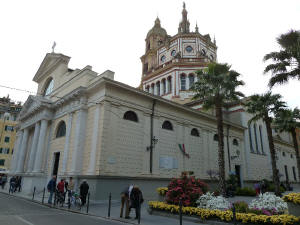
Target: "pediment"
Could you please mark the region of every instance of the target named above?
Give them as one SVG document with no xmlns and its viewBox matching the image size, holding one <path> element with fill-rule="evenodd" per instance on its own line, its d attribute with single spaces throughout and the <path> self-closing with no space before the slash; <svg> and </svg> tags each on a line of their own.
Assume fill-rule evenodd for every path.
<svg viewBox="0 0 300 225">
<path fill-rule="evenodd" d="M 66 56 L 62 54 L 52 53 L 47 53 L 38 70 L 35 75 L 32 81 L 39 82 L 40 78 L 44 77 L 47 74 L 52 71 L 56 68 L 62 63 L 67 64 L 69 63 L 70 57 Z"/>
<path fill-rule="evenodd" d="M 24 104 L 20 113 L 20 118 L 21 120 L 34 112 L 42 108 L 47 106 L 48 104 L 50 107 L 51 103 L 50 100 L 48 100 L 42 97 L 34 96 L 30 95 Z"/>
</svg>

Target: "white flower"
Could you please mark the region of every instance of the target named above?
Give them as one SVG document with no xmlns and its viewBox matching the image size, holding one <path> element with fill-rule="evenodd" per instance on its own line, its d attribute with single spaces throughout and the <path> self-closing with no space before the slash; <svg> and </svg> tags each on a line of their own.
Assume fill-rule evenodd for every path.
<svg viewBox="0 0 300 225">
<path fill-rule="evenodd" d="M 265 192 L 267 193 L 261 194 L 259 195 L 258 199 L 254 199 L 249 205 L 249 208 L 254 209 L 254 208 L 261 209 L 273 210 L 274 209 L 279 212 L 281 212 L 287 209 L 287 203 L 285 202 L 280 198 L 271 193 Z"/>
<path fill-rule="evenodd" d="M 230 209 L 230 204 L 224 197 L 220 196 L 215 197 L 214 195 L 208 192 L 204 195 L 200 196 L 200 197 L 197 201 L 198 208 L 202 208 L 214 210 L 227 210 L 229 207 Z"/>
</svg>

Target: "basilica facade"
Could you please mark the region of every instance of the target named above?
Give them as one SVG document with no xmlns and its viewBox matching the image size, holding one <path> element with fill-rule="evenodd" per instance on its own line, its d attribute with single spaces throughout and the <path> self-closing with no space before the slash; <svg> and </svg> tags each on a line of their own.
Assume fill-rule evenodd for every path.
<svg viewBox="0 0 300 225">
<path fill-rule="evenodd" d="M 195 71 L 206 67 L 209 62 L 217 60 L 217 50 L 216 41 L 211 41 L 210 36 L 200 34 L 197 27 L 194 33 L 190 31 L 185 4 L 177 35 L 169 36 L 157 17 L 153 28 L 147 33 L 145 53 L 141 58 L 143 66 L 141 84 L 138 89 L 114 80 L 114 73 L 108 70 L 101 74 L 93 71 L 91 66 L 73 70 L 67 66 L 71 57 L 52 52 L 46 55 L 33 79 L 38 85 L 37 95 L 29 96 L 20 114 L 17 137 L 10 175 L 23 175 L 23 192 L 32 193 L 33 188 L 43 189 L 53 174 L 61 178 L 75 177 L 77 186 L 84 178 L 90 184 L 91 198 L 95 200 L 106 199 L 110 191 L 114 198 L 118 198 L 122 188 L 130 183 L 134 183 L 140 186 L 144 192 L 146 198 L 151 199 L 155 193 L 155 188 L 166 185 L 171 178 L 180 176 L 182 171 L 193 171 L 195 176 L 210 182 L 213 178 L 211 173 L 218 170 L 217 158 L 218 154 L 217 129 L 216 119 L 213 112 L 202 112 L 200 102 L 192 100 L 193 93 L 189 88 L 197 79 Z M 254 182 L 263 178 L 271 180 L 271 164 L 265 127 L 262 121 L 248 125 L 248 121 L 251 117 L 240 104 L 234 104 L 228 108 L 224 109 L 225 149 L 226 174 L 235 173 L 241 186 L 250 185 Z M 278 168 L 283 175 L 282 179 L 296 180 L 296 161 L 290 135 L 274 133 L 278 162 Z"/>
</svg>

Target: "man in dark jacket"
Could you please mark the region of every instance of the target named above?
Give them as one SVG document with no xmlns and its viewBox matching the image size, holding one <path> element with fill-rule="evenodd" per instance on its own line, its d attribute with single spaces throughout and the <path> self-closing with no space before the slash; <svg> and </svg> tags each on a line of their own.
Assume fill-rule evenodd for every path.
<svg viewBox="0 0 300 225">
<path fill-rule="evenodd" d="M 10 178 L 10 184 L 9 193 L 11 193 L 15 192 L 16 183 L 16 179 L 14 176 Z"/>
<path fill-rule="evenodd" d="M 86 181 L 85 179 L 80 186 L 80 193 L 82 204 L 82 206 L 85 205 L 86 201 L 86 198 L 89 190 L 89 186 Z"/>
<path fill-rule="evenodd" d="M 141 190 L 136 186 L 134 186 L 131 192 L 130 197 L 130 209 L 135 207 L 136 215 L 135 219 L 138 219 L 140 215 L 141 204 L 142 204 L 144 200 L 143 197 Z"/>
<path fill-rule="evenodd" d="M 49 182 L 47 186 L 48 192 L 50 193 L 48 201 L 49 204 L 52 204 L 52 199 L 54 191 L 55 193 L 56 187 L 56 176 L 53 176 L 51 180 Z"/>
</svg>

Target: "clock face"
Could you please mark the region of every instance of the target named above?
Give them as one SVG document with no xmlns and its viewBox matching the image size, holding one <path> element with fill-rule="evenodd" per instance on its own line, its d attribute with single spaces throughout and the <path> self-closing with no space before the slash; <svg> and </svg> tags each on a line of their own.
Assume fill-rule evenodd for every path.
<svg viewBox="0 0 300 225">
<path fill-rule="evenodd" d="M 187 46 L 185 50 L 189 53 L 193 51 L 193 48 L 191 46 Z"/>
<path fill-rule="evenodd" d="M 172 50 L 171 52 L 171 56 L 175 56 L 176 54 L 176 50 Z"/>
<path fill-rule="evenodd" d="M 165 62 L 166 60 L 166 56 L 164 55 L 162 56 L 161 57 L 161 62 Z"/>
</svg>

